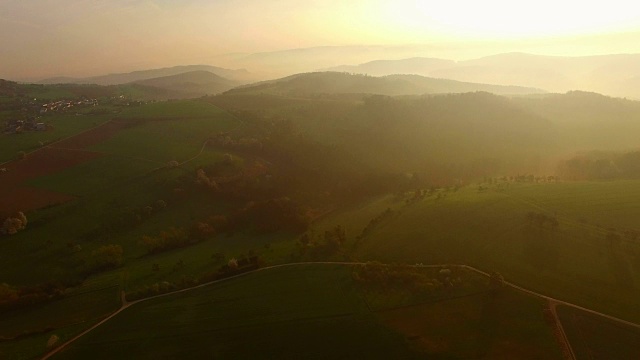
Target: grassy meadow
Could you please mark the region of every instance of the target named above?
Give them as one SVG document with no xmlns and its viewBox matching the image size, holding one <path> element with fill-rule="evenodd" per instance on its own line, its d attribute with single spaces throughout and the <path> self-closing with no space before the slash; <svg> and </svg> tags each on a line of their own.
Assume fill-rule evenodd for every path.
<svg viewBox="0 0 640 360">
<path fill-rule="evenodd" d="M 406 199 L 395 197 L 381 198 L 365 206 L 331 214 L 316 224 L 316 232 L 343 223 L 353 241 L 355 259 L 387 262 L 430 263 L 452 263 L 467 264 L 488 271 L 498 270 L 509 280 L 541 293 L 602 311 L 615 316 L 638 321 L 640 317 L 637 307 L 640 260 L 640 250 L 636 242 L 629 241 L 624 233 L 635 228 L 637 211 L 630 208 L 640 200 L 640 188 L 637 181 L 613 181 L 609 182 L 541 184 L 512 184 L 480 191 L 477 186 L 469 186 L 454 190 L 440 190 L 420 201 L 407 204 Z M 382 214 L 388 207 L 394 211 L 394 216 L 375 226 L 365 238 L 355 241 L 371 214 Z M 558 228 L 536 226 L 527 222 L 528 212 L 541 213 L 558 218 Z M 608 239 L 610 233 L 619 234 L 619 240 Z"/>
<path fill-rule="evenodd" d="M 588 358 L 605 359 L 635 359 L 640 357 L 640 349 L 638 345 L 640 342 L 640 330 L 623 324 L 619 324 L 598 316 L 586 313 L 580 310 L 561 306 L 558 309 L 558 314 L 575 354 L 578 359 Z"/>
<path fill-rule="evenodd" d="M 549 325 L 542 318 L 543 301 L 510 289 L 506 289 L 489 302 L 485 293 L 468 296 L 450 298 L 409 307 L 405 307 L 379 312 L 378 317 L 389 327 L 406 335 L 414 348 L 427 355 L 427 358 L 485 359 L 562 359 L 562 354 Z"/>
<path fill-rule="evenodd" d="M 126 109 L 117 116 L 122 120 L 134 119 L 142 122 L 139 124 L 121 131 L 109 139 L 91 147 L 92 150 L 123 156 L 140 158 L 164 163 L 174 160 L 180 162 L 187 160 L 197 155 L 208 137 L 218 133 L 228 131 L 238 127 L 240 123 L 222 110 L 207 103 L 194 101 L 155 103 Z"/>
<path fill-rule="evenodd" d="M 386 329 L 368 312 L 366 304 L 351 285 L 348 268 L 340 267 L 296 266 L 265 271 L 200 289 L 147 301 L 133 306 L 55 357 L 59 359 L 91 357 L 107 358 L 122 357 L 148 358 L 169 357 L 195 358 L 199 357 L 280 358 L 351 358 L 355 357 L 374 358 L 410 358 L 411 354 L 401 336 Z"/>
<path fill-rule="evenodd" d="M 82 116 L 68 115 L 54 115 L 43 117 L 41 121 L 53 127 L 46 131 L 31 131 L 18 134 L 6 134 L 0 133 L 0 162 L 10 161 L 17 158 L 18 152 L 23 151 L 28 153 L 39 148 L 43 145 L 50 144 L 58 140 L 63 139 L 94 127 L 103 123 L 109 120 L 111 116 L 103 115 Z"/>
<path fill-rule="evenodd" d="M 550 359 L 559 358 L 559 352 L 549 329 L 543 321 L 540 302 L 508 291 L 493 306 L 486 296 L 487 280 L 473 273 L 461 273 L 462 283 L 460 288 L 439 291 L 435 296 L 414 304 L 399 292 L 383 288 L 379 282 L 363 290 L 353 282 L 349 265 L 290 265 L 266 270 L 191 291 L 170 295 L 136 304 L 59 354 L 56 359 L 82 358 L 90 355 L 102 358 L 125 357 L 145 358 L 174 357 L 306 358 L 332 358 L 339 359 L 362 358 L 454 358 L 462 355 L 487 353 L 486 346 L 477 341 L 479 336 L 493 344 L 490 354 L 509 354 L 509 349 L 535 349 L 531 358 L 540 355 Z M 434 321 L 435 327 L 422 323 L 420 333 L 407 331 L 408 322 L 415 324 L 417 317 L 406 319 L 409 314 Z M 419 341 L 437 345 L 436 349 L 420 346 Z M 423 269 L 430 276 L 437 276 L 437 269 Z M 526 313 L 526 317 L 514 320 L 512 315 Z M 458 322 L 467 322 L 469 327 L 457 327 Z M 486 309 L 495 306 L 496 314 Z M 379 303 L 380 309 L 372 305 L 372 301 Z M 456 340 L 461 347 L 450 346 Z"/>
</svg>

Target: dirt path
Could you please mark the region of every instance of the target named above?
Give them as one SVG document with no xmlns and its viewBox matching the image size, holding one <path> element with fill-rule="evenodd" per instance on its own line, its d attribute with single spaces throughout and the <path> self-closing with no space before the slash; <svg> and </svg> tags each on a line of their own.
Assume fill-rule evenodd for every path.
<svg viewBox="0 0 640 360">
<path fill-rule="evenodd" d="M 368 264 L 361 262 L 296 262 L 265 267 L 229 277 L 212 281 L 195 286 L 129 302 L 126 299 L 126 295 L 124 291 L 121 292 L 121 300 L 122 304 L 119 309 L 107 317 L 61 345 L 45 355 L 42 360 L 48 359 L 91 331 L 100 326 L 126 309 L 136 304 L 155 299 L 189 291 L 200 288 L 254 274 L 258 272 L 293 266 L 308 265 L 340 265 L 351 266 Z M 562 305 L 581 310 L 620 323 L 639 329 L 640 325 L 592 310 L 538 293 L 526 289 L 511 283 L 505 281 L 504 285 L 536 297 L 549 301 L 550 307 L 570 351 L 571 359 L 575 360 L 575 356 L 560 322 L 556 312 L 556 306 Z M 412 266 L 418 268 L 431 268 L 454 267 L 463 268 L 477 273 L 487 277 L 491 275 L 483 271 L 467 265 L 451 264 L 427 265 L 417 264 Z"/>
<path fill-rule="evenodd" d="M 191 158 L 179 163 L 179 166 L 181 166 L 196 159 L 201 156 L 204 151 L 210 140 L 208 139 L 206 140 L 205 140 L 200 150 L 196 155 Z"/>
<path fill-rule="evenodd" d="M 557 309 L 558 303 L 554 301 L 548 301 L 549 308 L 556 324 L 556 328 L 558 332 L 558 337 L 561 344 L 563 355 L 566 360 L 576 360 L 575 354 L 568 338 L 565 331 L 561 321 L 557 313 Z"/>
<path fill-rule="evenodd" d="M 557 305 L 562 305 L 570 307 L 595 315 L 606 318 L 607 319 L 616 322 L 638 329 L 640 329 L 640 325 L 629 321 L 624 320 L 599 312 L 571 303 L 553 298 L 524 288 L 509 282 L 505 282 L 504 284 L 510 287 L 525 293 L 553 302 Z M 464 265 L 457 265 L 487 276 L 490 275 L 472 267 Z"/>
</svg>

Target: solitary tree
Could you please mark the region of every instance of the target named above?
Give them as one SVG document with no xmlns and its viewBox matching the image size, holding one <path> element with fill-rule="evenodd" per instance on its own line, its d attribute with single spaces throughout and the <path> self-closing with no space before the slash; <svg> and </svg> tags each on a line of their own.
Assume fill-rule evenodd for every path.
<svg viewBox="0 0 640 360">
<path fill-rule="evenodd" d="M 47 348 L 51 348 L 52 347 L 59 341 L 59 337 L 57 335 L 53 334 L 54 335 L 51 335 L 47 342 Z"/>
<path fill-rule="evenodd" d="M 0 233 L 5 234 L 11 235 L 15 234 L 19 231 L 25 229 L 27 224 L 27 218 L 23 212 L 18 212 L 15 216 L 5 219 L 0 230 Z"/>
</svg>

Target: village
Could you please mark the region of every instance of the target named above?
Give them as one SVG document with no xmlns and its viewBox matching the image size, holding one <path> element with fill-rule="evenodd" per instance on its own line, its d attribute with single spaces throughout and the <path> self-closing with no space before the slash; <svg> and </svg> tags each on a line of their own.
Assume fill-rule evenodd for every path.
<svg viewBox="0 0 640 360">
<path fill-rule="evenodd" d="M 19 134 L 28 131 L 47 131 L 51 126 L 45 123 L 42 119 L 42 115 L 65 112 L 68 112 L 75 108 L 82 107 L 94 107 L 98 105 L 98 99 L 88 99 L 84 98 L 77 100 L 59 100 L 42 104 L 35 99 L 29 102 L 29 106 L 21 110 L 27 115 L 22 115 L 22 119 L 14 118 L 5 122 L 5 126 L 3 132 L 6 134 Z M 75 115 L 81 115 L 79 112 Z"/>
<path fill-rule="evenodd" d="M 44 104 L 42 106 L 40 110 L 40 114 L 44 114 L 53 112 L 68 111 L 75 107 L 79 107 L 98 106 L 98 99 L 80 99 L 78 100 L 61 100 Z"/>
</svg>

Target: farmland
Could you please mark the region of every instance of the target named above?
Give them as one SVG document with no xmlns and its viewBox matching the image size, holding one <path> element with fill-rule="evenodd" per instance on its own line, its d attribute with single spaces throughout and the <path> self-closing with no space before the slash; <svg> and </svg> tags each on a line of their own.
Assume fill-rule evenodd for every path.
<svg viewBox="0 0 640 360">
<path fill-rule="evenodd" d="M 413 346 L 429 355 L 449 356 L 455 358 L 507 358 L 530 359 L 562 359 L 560 350 L 552 335 L 549 325 L 542 320 L 542 301 L 508 290 L 496 297 L 494 304 L 488 304 L 484 294 L 452 299 L 380 312 L 379 316 L 386 325 L 412 339 Z"/>
<path fill-rule="evenodd" d="M 404 313 L 416 306 L 423 312 L 428 311 L 443 314 L 441 307 L 451 301 L 452 293 L 442 292 L 434 302 L 391 310 L 395 306 L 408 304 L 398 300 L 393 291 L 386 291 L 386 310 L 371 311 L 369 304 L 372 294 L 382 291 L 381 284 L 375 284 L 367 290 L 356 290 L 350 276 L 351 266 L 310 264 L 288 266 L 263 271 L 203 288 L 135 304 L 58 355 L 53 358 L 82 358 L 90 353 L 108 358 L 126 356 L 150 358 L 177 355 L 191 357 L 221 356 L 258 357 L 266 358 L 303 356 L 307 358 L 421 358 L 426 355 L 455 356 L 457 350 L 447 349 L 439 352 L 419 351 L 406 341 L 411 336 L 388 324 L 404 323 Z M 496 319 L 496 344 L 505 343 L 505 333 L 514 346 L 538 347 L 537 352 L 551 358 L 558 358 L 557 348 L 534 303 L 516 294 L 509 294 L 506 308 L 510 311 L 529 311 L 538 327 L 526 329 L 520 324 Z M 468 313 L 462 312 L 457 321 L 471 321 L 482 313 L 483 296 L 477 295 L 465 301 L 470 309 Z M 466 285 L 460 292 L 485 291 L 486 280 L 469 273 L 460 275 Z M 440 342 L 451 341 L 467 330 L 450 328 L 440 333 Z M 472 341 L 465 345 L 468 352 L 483 352 L 482 346 Z M 472 331 L 477 337 L 483 326 L 479 324 Z M 435 276 L 432 270 L 424 269 L 431 276 Z"/>
<path fill-rule="evenodd" d="M 640 341 L 640 330 L 626 325 L 613 322 L 577 309 L 567 308 L 561 306 L 558 310 L 559 315 L 577 358 L 582 359 L 635 359 L 640 357 L 640 350 L 637 345 Z"/>
<path fill-rule="evenodd" d="M 44 144 L 6 165 L 7 171 L 0 175 L 0 194 L 11 201 L 0 203 L 1 210 L 9 214 L 25 210 L 29 225 L 0 242 L 2 288 L 9 294 L 33 295 L 35 303 L 13 311 L 2 329 L 0 351 L 26 359 L 43 353 L 47 339 L 55 333 L 61 343 L 118 309 L 121 289 L 129 301 L 193 287 L 224 276 L 240 262 L 258 267 L 304 262 L 341 261 L 377 261 L 407 270 L 407 264 L 460 264 L 501 273 L 506 280 L 543 294 L 632 321 L 640 320 L 637 308 L 640 255 L 636 222 L 640 192 L 637 179 L 570 182 L 551 176 L 477 177 L 471 145 L 442 155 L 441 161 L 461 161 L 456 166 L 440 167 L 433 161 L 420 171 L 406 172 L 424 160 L 411 152 L 416 145 L 426 152 L 450 150 L 418 135 L 430 128 L 421 122 L 422 111 L 434 111 L 433 118 L 450 115 L 445 109 L 462 100 L 480 103 L 506 121 L 519 111 L 510 104 L 487 93 L 426 99 L 344 98 L 295 99 L 237 95 L 195 100 L 122 105 L 111 116 L 77 116 L 91 126 L 69 127 L 66 138 Z M 527 353 L 533 358 L 558 358 L 558 347 L 542 314 L 542 301 L 510 290 L 490 297 L 485 276 L 463 274 L 461 285 L 430 272 L 428 281 L 419 276 L 372 280 L 366 285 L 346 267 L 317 265 L 270 268 L 239 278 L 135 304 L 70 346 L 61 356 L 83 357 L 90 352 L 112 358 L 152 350 L 174 355 L 181 345 L 190 356 L 258 356 L 255 347 L 275 358 L 286 346 L 267 339 L 290 338 L 297 344 L 284 355 L 302 354 L 309 338 L 327 339 L 334 347 L 312 348 L 318 357 L 395 356 L 474 357 L 507 357 Z M 401 125 L 421 124 L 415 132 L 397 129 L 378 108 L 388 102 L 402 114 Z M 447 130 L 448 123 L 431 123 L 449 134 L 475 124 L 471 106 L 457 115 L 466 120 Z M 30 150 L 17 143 L 6 148 Z M 375 154 L 363 157 L 375 143 Z M 242 109 L 251 98 L 258 103 Z M 34 136 L 48 132 L 16 134 Z"/>
<path fill-rule="evenodd" d="M 60 316 L 27 316 L 21 312 L 12 313 L 11 321 L 3 322 L 2 336 L 11 338 L 26 331 L 32 335 L 2 344 L 6 351 L 25 351 L 34 340 L 40 339 L 51 329 L 71 335 L 112 310 L 119 301 L 119 288 L 133 289 L 159 281 L 177 281 L 186 276 L 196 277 L 219 266 L 220 260 L 213 259 L 211 255 L 231 251 L 235 255 L 278 239 L 267 237 L 252 245 L 221 240 L 149 258 L 142 257 L 147 253 L 140 243 L 142 235 L 155 234 L 172 226 L 186 226 L 195 219 L 226 210 L 224 204 L 200 197 L 188 202 L 189 193 L 177 197 L 172 192 L 173 186 L 181 186 L 182 178 L 193 176 L 197 167 L 221 160 L 223 153 L 205 144 L 206 137 L 239 126 L 228 115 L 208 103 L 188 102 L 152 104 L 119 113 L 117 118 L 80 134 L 38 149 L 23 160 L 10 162 L 1 180 L 7 196 L 16 195 L 16 201 L 2 202 L 5 211 L 28 210 L 29 231 L 17 234 L 1 244 L 3 256 L 2 279 L 11 284 L 24 286 L 48 281 L 52 283 L 63 281 L 73 284 L 83 272 L 83 263 L 91 259 L 92 253 L 106 243 L 124 246 L 126 267 L 89 279 L 80 287 L 71 287 L 60 300 L 40 305 L 42 314 L 56 314 Z M 116 224 L 130 223 L 129 217 L 136 217 L 135 212 L 162 199 L 170 204 L 166 209 L 160 207 L 131 228 L 118 229 Z M 189 162 L 175 168 L 167 168 L 167 161 L 176 159 Z M 161 268 L 157 273 L 150 270 L 155 263 Z M 279 246 L 274 244 L 270 251 L 278 253 Z M 24 358 L 33 357 L 26 351 Z M 93 284 L 101 284 L 97 291 Z M 31 271 L 22 271 L 26 265 Z M 163 147 L 168 143 L 173 145 L 169 148 Z M 83 306 L 74 305 L 79 300 Z"/>
<path fill-rule="evenodd" d="M 348 272 L 340 268 L 301 267 L 295 270 L 280 269 L 257 274 L 213 286 L 142 303 L 134 306 L 66 351 L 56 358 L 80 358 L 100 348 L 99 353 L 106 358 L 125 356 L 152 358 L 159 356 L 214 357 L 254 357 L 295 356 L 299 354 L 317 354 L 317 358 L 354 356 L 358 354 L 375 354 L 382 351 L 392 357 L 409 355 L 400 337 L 390 334 L 369 315 L 363 302 L 349 285 Z M 370 347 L 372 338 L 377 345 Z"/>
<path fill-rule="evenodd" d="M 53 330 L 63 341 L 87 326 L 117 309 L 120 304 L 119 287 L 95 281 L 89 281 L 82 288 L 69 292 L 65 297 L 47 304 L 43 304 L 27 309 L 20 310 L 4 315 L 0 335 L 3 339 L 10 339 L 15 337 L 15 340 L 0 341 L 0 355 L 4 358 L 29 359 L 39 356 L 46 351 L 46 343 Z"/>
<path fill-rule="evenodd" d="M 20 151 L 30 152 L 40 148 L 44 145 L 47 145 L 89 129 L 108 121 L 109 117 L 104 115 L 92 116 L 58 115 L 45 118 L 46 123 L 52 126 L 51 130 L 39 132 L 28 132 L 20 134 L 0 134 L 0 162 L 6 162 L 15 159 Z"/>
<path fill-rule="evenodd" d="M 520 283 L 545 294 L 594 308 L 609 314 L 629 319 L 640 319 L 635 303 L 638 297 L 637 282 L 637 269 L 640 259 L 638 245 L 627 237 L 635 228 L 634 211 L 622 211 L 630 204 L 637 203 L 640 193 L 636 182 L 628 181 L 611 182 L 538 184 L 513 184 L 499 189 L 478 191 L 477 187 L 470 186 L 455 190 L 442 190 L 416 203 L 407 204 L 403 198 L 388 197 L 372 202 L 369 207 L 361 207 L 329 216 L 316 226 L 330 228 L 333 224 L 353 221 L 355 226 L 346 229 L 355 237 L 368 222 L 366 214 L 381 214 L 388 208 L 395 210 L 395 216 L 381 223 L 367 236 L 355 243 L 355 257 L 363 260 L 423 262 L 428 263 L 461 263 L 499 271 L 509 280 Z M 558 218 L 558 228 L 540 228 L 527 223 L 527 214 L 531 212 L 542 212 Z M 598 223 L 593 222 L 596 213 L 602 213 Z M 558 196 L 559 191 L 574 196 Z"/>
<path fill-rule="evenodd" d="M 24 193 L 17 193 L 16 201 L 3 202 L 4 206 L 13 206 L 9 211 L 33 209 L 29 214 L 32 222 L 31 232 L 14 236 L 15 241 L 3 242 L 4 251 L 24 251 L 25 247 L 36 247 L 47 238 L 47 249 L 40 247 L 36 253 L 31 252 L 21 261 L 32 261 L 50 263 L 76 256 L 71 253 L 56 261 L 50 256 L 63 250 L 70 238 L 82 237 L 119 218 L 129 209 L 153 203 L 160 199 L 168 199 L 171 189 L 169 184 L 178 177 L 194 172 L 199 160 L 212 162 L 221 159 L 222 155 L 214 149 L 205 149 L 193 163 L 176 169 L 162 169 L 150 174 L 151 170 L 165 167 L 167 161 L 177 159 L 184 161 L 199 154 L 209 133 L 224 131 L 234 124 L 224 113 L 207 104 L 199 108 L 196 102 L 195 119 L 186 118 L 140 123 L 138 119 L 129 124 L 125 118 L 94 129 L 33 153 L 24 160 L 7 164 L 8 170 L 0 180 L 8 184 L 2 188 L 15 193 L 18 184 L 39 201 L 30 206 Z M 142 227 L 142 231 L 156 232 L 164 229 L 164 223 L 176 226 L 192 217 L 218 205 L 199 202 L 182 204 L 158 214 Z M 34 210 L 48 204 L 43 202 L 46 198 L 37 194 L 59 194 L 55 201 L 62 202 L 70 200 L 74 196 L 81 198 L 73 202 L 56 207 Z M 127 249 L 132 248 L 138 253 L 139 232 L 120 234 L 127 240 L 120 240 Z M 176 156 L 156 157 L 158 161 L 143 158 L 145 156 L 154 157 L 171 137 Z M 137 126 L 158 136 L 145 136 L 142 146 L 135 144 Z M 150 114 L 170 112 L 166 104 L 148 105 Z M 7 274 L 13 268 L 4 267 L 5 279 L 13 283 L 31 282 L 26 278 L 21 280 Z M 124 149 L 119 147 L 118 135 L 135 143 Z M 186 106 L 182 103 L 176 103 L 178 111 L 184 111 Z M 139 108 L 134 112 L 136 117 L 142 116 L 145 112 Z M 52 161 L 51 154 L 57 155 L 60 160 Z M 42 270 L 51 274 L 51 269 L 41 266 Z M 31 275 L 35 279 L 41 275 L 34 271 Z M 97 146 L 102 146 L 101 151 L 91 150 Z M 106 146 L 112 138 L 116 143 Z M 147 153 L 135 153 L 143 148 Z M 61 263 L 70 264 L 69 259 Z M 50 265 L 56 268 L 61 265 Z"/>
</svg>

